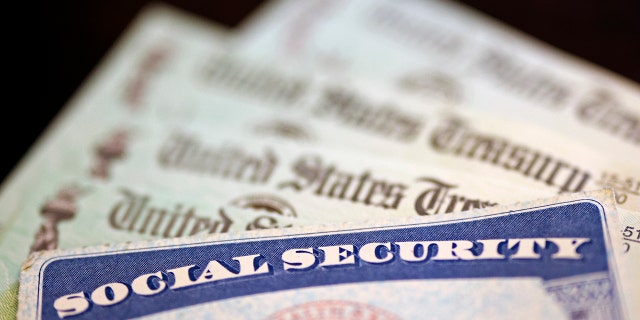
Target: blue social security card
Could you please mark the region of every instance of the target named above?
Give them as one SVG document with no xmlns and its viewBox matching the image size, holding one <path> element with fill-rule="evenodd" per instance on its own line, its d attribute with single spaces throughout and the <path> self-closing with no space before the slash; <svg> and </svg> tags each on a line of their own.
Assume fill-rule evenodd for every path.
<svg viewBox="0 0 640 320">
<path fill-rule="evenodd" d="M 618 254 L 622 247 L 611 191 L 605 190 L 461 213 L 406 220 L 248 232 L 207 237 L 171 239 L 36 253 L 23 265 L 19 297 L 19 319 L 92 319 L 145 317 L 169 319 L 182 318 L 284 319 L 363 318 L 390 319 L 455 317 L 460 318 L 541 318 L 620 319 L 626 316 L 625 290 L 633 290 L 634 283 L 621 279 Z"/>
</svg>

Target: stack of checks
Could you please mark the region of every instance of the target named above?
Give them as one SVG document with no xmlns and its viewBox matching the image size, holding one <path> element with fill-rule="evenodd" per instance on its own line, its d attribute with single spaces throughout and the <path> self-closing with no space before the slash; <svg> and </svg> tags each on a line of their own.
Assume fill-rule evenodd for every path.
<svg viewBox="0 0 640 320">
<path fill-rule="evenodd" d="M 372 1 L 334 2 L 316 0 L 270 2 L 238 30 L 232 32 L 166 6 L 148 6 L 1 188 L 0 207 L 0 316 L 19 319 L 198 318 L 229 319 L 414 319 L 418 318 L 495 319 L 632 319 L 640 314 L 640 92 L 639 86 L 551 49 L 463 7 L 437 1 Z"/>
</svg>

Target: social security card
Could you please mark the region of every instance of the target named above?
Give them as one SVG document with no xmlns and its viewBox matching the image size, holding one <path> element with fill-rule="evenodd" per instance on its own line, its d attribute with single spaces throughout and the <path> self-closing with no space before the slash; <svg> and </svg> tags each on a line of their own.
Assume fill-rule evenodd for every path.
<svg viewBox="0 0 640 320">
<path fill-rule="evenodd" d="M 420 219 L 249 232 L 205 237 L 173 239 L 36 253 L 23 265 L 19 297 L 19 319 L 92 319 L 145 317 L 175 319 L 184 317 L 250 319 L 325 319 L 365 318 L 375 314 L 376 319 L 431 318 L 534 318 L 625 319 L 624 286 L 618 272 L 620 241 L 617 216 L 610 191 L 604 190 L 487 209 Z"/>
</svg>

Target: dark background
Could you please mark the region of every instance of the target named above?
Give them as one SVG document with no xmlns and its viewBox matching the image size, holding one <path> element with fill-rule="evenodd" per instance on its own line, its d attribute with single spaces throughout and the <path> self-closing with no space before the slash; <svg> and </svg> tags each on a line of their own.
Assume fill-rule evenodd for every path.
<svg viewBox="0 0 640 320">
<path fill-rule="evenodd" d="M 26 62 L 29 81 L 18 84 L 25 93 L 20 97 L 27 102 L 11 108 L 11 113 L 5 113 L 3 131 L 4 142 L 0 166 L 0 180 L 4 178 L 11 170 L 116 40 L 143 5 L 149 1 L 133 0 L 93 1 L 79 0 L 63 1 L 39 1 L 29 7 L 22 24 L 35 26 L 34 35 L 27 34 L 28 48 L 38 56 Z M 463 0 L 462 2 L 552 45 L 634 80 L 640 83 L 640 1 L 546 0 Z M 249 0 L 221 1 L 201 0 L 167 1 L 167 3 L 232 27 L 236 25 L 264 1 Z"/>
</svg>

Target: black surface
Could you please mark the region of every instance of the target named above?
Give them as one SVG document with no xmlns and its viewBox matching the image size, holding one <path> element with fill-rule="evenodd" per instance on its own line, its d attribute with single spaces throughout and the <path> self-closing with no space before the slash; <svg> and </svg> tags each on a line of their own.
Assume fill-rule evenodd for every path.
<svg viewBox="0 0 640 320">
<path fill-rule="evenodd" d="M 0 179 L 4 178 L 19 160 L 123 31 L 142 6 L 149 1 L 135 0 L 101 1 L 70 0 L 66 1 L 41 1 L 31 4 L 24 22 L 28 24 L 36 24 L 34 34 L 25 34 L 32 50 L 39 56 L 26 62 L 37 81 L 29 81 L 20 85 L 28 98 L 29 105 L 12 108 L 5 118 L 12 126 L 3 125 L 4 149 L 0 164 Z M 553 0 L 540 1 L 531 0 L 509 1 L 485 0 L 463 0 L 468 4 L 531 35 L 573 54 L 584 58 L 640 83 L 640 1 L 630 0 L 625 1 Z M 235 1 L 187 0 L 183 1 L 166 1 L 174 6 L 193 12 L 228 26 L 236 25 L 263 1 L 237 0 Z"/>
</svg>

